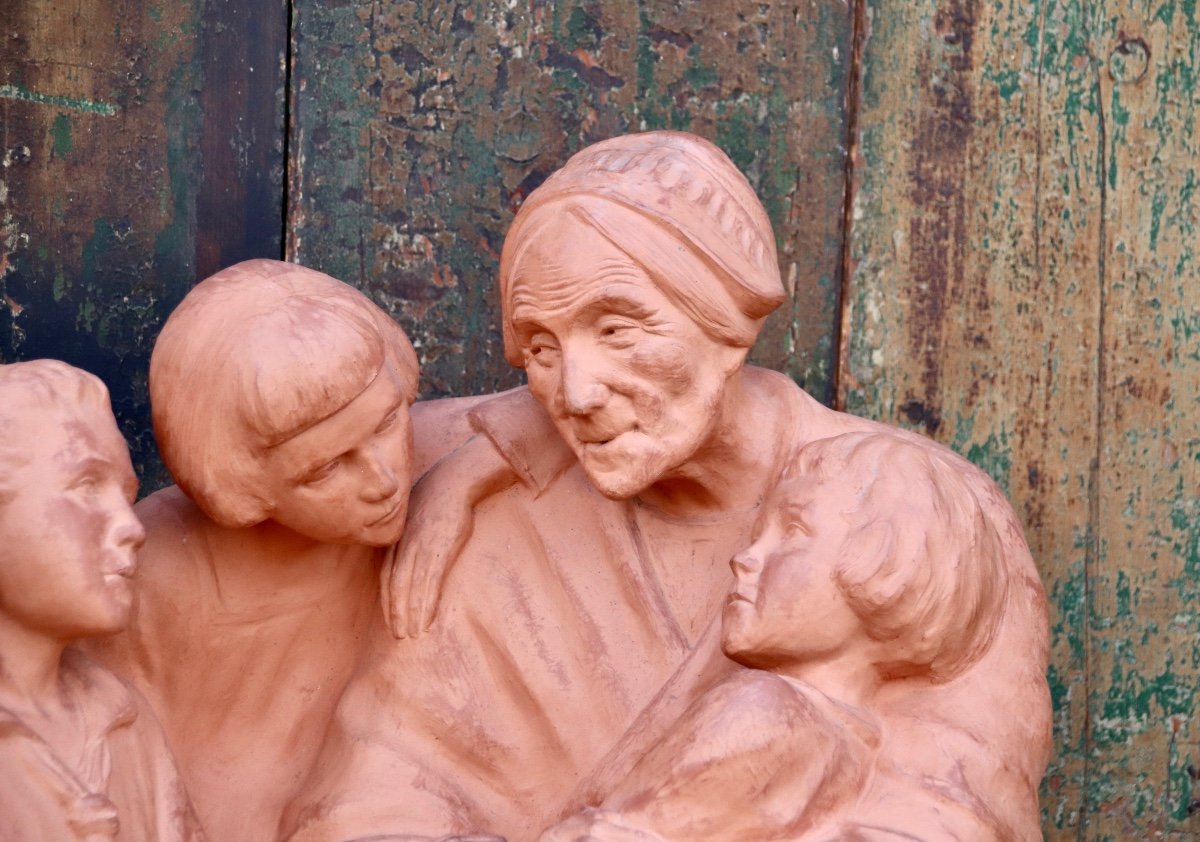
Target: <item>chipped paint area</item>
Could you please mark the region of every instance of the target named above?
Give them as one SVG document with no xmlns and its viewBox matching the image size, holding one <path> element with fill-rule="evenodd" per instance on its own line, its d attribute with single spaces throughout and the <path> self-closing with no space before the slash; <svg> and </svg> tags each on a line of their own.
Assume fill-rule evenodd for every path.
<svg viewBox="0 0 1200 842">
<path fill-rule="evenodd" d="M 11 99 L 81 112 L 109 117 L 115 116 L 119 111 L 118 106 L 110 103 L 98 102 L 85 99 L 41 93 L 33 91 L 14 85 L 0 85 L 0 99 Z"/>
<path fill-rule="evenodd" d="M 895 7 L 867 2 L 872 31 L 864 55 L 860 130 L 843 380 L 849 409 L 922 430 L 965 454 L 1004 484 L 1021 516 L 1051 602 L 1055 750 L 1043 788 L 1044 830 L 1050 840 L 1190 839 L 1200 835 L 1199 790 L 1187 769 L 1200 763 L 1200 736 L 1194 724 L 1200 675 L 1200 636 L 1193 605 L 1200 594 L 1200 392 L 1195 253 L 1199 23 L 1194 3 L 946 2 Z"/>
</svg>

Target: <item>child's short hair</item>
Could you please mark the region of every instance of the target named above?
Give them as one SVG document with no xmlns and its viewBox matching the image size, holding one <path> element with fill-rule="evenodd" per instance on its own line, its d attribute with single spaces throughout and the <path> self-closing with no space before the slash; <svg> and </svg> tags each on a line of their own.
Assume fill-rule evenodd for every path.
<svg viewBox="0 0 1200 842">
<path fill-rule="evenodd" d="M 934 445 L 887 432 L 856 432 L 810 443 L 797 453 L 777 492 L 785 496 L 790 480 L 835 478 L 850 489 L 857 503 L 847 514 L 852 529 L 836 565 L 836 580 L 871 638 L 886 643 L 895 654 L 877 665 L 889 678 L 923 674 L 938 682 L 953 679 L 981 657 L 993 640 L 1008 590 L 1002 541 L 966 474 L 979 469 Z"/>
<path fill-rule="evenodd" d="M 151 359 L 149 380 L 154 429 L 162 456 L 177 484 L 214 520 L 226 526 L 249 526 L 265 519 L 270 508 L 262 487 L 263 452 L 338 412 L 368 387 L 388 360 L 403 381 L 411 402 L 417 395 L 418 367 L 414 351 L 401 328 L 361 292 L 325 274 L 293 264 L 271 260 L 251 260 L 224 269 L 194 287 L 168 319 L 156 343 Z"/>
<path fill-rule="evenodd" d="M 15 470 L 29 462 L 28 438 L 20 434 L 22 417 L 31 410 L 51 410 L 65 419 L 113 417 L 108 390 L 100 379 L 91 374 L 56 360 L 42 359 L 31 361 L 0 365 L 0 504 L 8 502 L 20 490 Z"/>
</svg>

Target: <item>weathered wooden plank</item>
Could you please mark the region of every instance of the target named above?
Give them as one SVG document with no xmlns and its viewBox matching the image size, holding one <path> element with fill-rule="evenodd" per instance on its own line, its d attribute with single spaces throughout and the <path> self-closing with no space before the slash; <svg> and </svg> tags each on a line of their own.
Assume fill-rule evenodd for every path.
<svg viewBox="0 0 1200 842">
<path fill-rule="evenodd" d="M 844 402 L 849 410 L 916 428 L 943 441 L 989 471 L 1007 491 L 1021 517 L 1051 601 L 1052 645 L 1050 678 L 1055 707 L 1054 754 L 1043 791 L 1044 825 L 1049 839 L 1075 838 L 1082 830 L 1086 784 L 1088 528 L 1097 437 L 1100 239 L 1100 132 L 1094 63 L 1089 59 L 1088 18 L 1079 4 L 930 0 L 913 4 L 867 3 L 872 27 L 865 45 L 850 255 L 854 266 L 847 303 Z"/>
<path fill-rule="evenodd" d="M 502 357 L 493 279 L 505 230 L 522 199 L 579 147 L 605 137 L 638 129 L 681 128 L 715 139 L 751 178 L 775 222 L 785 276 L 795 293 L 790 304 L 769 323 L 754 357 L 761 363 L 788 371 L 820 398 L 829 400 L 840 280 L 845 71 L 850 31 L 849 9 L 837 0 L 807 0 L 792 4 L 682 1 L 632 4 L 615 0 L 439 3 L 394 2 L 334 3 L 297 0 L 294 13 L 295 123 L 290 195 L 291 257 L 360 286 L 405 325 L 420 353 L 428 395 L 479 393 L 519 382 Z"/>
<path fill-rule="evenodd" d="M 152 484 L 161 479 L 148 419 L 146 372 L 149 348 L 166 301 L 179 300 L 193 276 L 196 111 L 190 95 L 200 84 L 194 49 L 197 4 L 7 2 L 3 57 L 0 61 L 0 119 L 4 157 L 1 196 L 4 233 L 0 255 L 0 290 L 6 303 L 0 323 L 0 360 L 57 357 L 98 374 L 109 386 L 118 418 L 134 453 L 136 467 Z"/>
<path fill-rule="evenodd" d="M 115 409 L 147 491 L 166 482 L 150 431 L 146 376 L 149 354 L 160 323 L 196 279 L 198 265 L 204 273 L 246 256 L 279 256 L 282 224 L 282 56 L 286 48 L 287 9 L 279 0 L 251 5 L 193 0 L 97 3 L 3 0 L 4 36 L 0 44 L 0 301 L 0 362 L 54 356 L 98 374 L 109 385 Z"/>
<path fill-rule="evenodd" d="M 1089 585 L 1092 595 L 1091 743 L 1089 764 L 1090 838 L 1114 842 L 1172 832 L 1200 837 L 1200 816 L 1188 817 L 1187 804 L 1199 795 L 1185 769 L 1200 762 L 1200 724 L 1195 722 L 1200 673 L 1200 337 L 1200 269 L 1196 262 L 1199 208 L 1194 197 L 1200 160 L 1200 24 L 1194 2 L 1110 0 L 1097 20 L 1092 52 L 1098 59 L 1103 132 L 1102 240 L 1104 248 L 1098 497 L 1095 505 L 1096 566 Z"/>
<path fill-rule="evenodd" d="M 289 12 L 287 0 L 205 0 L 197 48 L 202 78 L 199 94 L 201 114 L 199 152 L 203 166 L 196 196 L 196 276 L 198 280 L 241 260 L 259 257 L 279 258 L 282 254 L 285 162 L 286 78 Z"/>
</svg>

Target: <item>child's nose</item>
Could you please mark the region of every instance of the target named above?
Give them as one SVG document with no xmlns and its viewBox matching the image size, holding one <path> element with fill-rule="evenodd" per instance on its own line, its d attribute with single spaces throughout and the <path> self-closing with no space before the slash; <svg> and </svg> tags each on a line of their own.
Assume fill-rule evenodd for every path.
<svg viewBox="0 0 1200 842">
<path fill-rule="evenodd" d="M 370 449 L 363 461 L 363 483 L 362 496 L 372 502 L 378 502 L 387 499 L 396 493 L 399 488 L 399 482 L 395 472 L 388 460 L 389 454 L 382 448 L 375 447 Z"/>
<path fill-rule="evenodd" d="M 117 519 L 117 523 L 113 537 L 118 546 L 128 547 L 134 550 L 140 549 L 145 543 L 146 535 L 144 527 L 131 508 L 125 505 L 125 509 Z"/>
<path fill-rule="evenodd" d="M 743 575 L 755 574 L 761 570 L 761 563 L 756 553 L 749 549 L 747 549 L 734 555 L 729 564 L 735 575 Z"/>
</svg>

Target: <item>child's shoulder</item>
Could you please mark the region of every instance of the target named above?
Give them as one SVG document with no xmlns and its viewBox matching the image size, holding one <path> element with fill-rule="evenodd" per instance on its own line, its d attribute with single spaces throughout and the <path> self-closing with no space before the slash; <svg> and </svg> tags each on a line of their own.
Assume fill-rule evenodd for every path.
<svg viewBox="0 0 1200 842">
<path fill-rule="evenodd" d="M 148 540 L 155 534 L 180 532 L 195 528 L 194 523 L 197 519 L 207 519 L 193 501 L 176 485 L 170 485 L 151 494 L 135 503 L 134 511 L 148 532 Z"/>
<path fill-rule="evenodd" d="M 225 529 L 213 521 L 177 486 L 173 485 L 155 492 L 137 503 L 133 509 L 146 531 L 146 542 L 138 553 L 138 570 L 136 578 L 140 595 L 163 589 L 172 592 L 186 585 L 178 579 L 180 575 L 193 576 L 185 571 L 208 566 L 203 563 L 211 534 Z M 195 583 L 189 581 L 185 587 L 194 587 Z M 139 603 L 146 597 L 139 596 Z"/>
<path fill-rule="evenodd" d="M 806 685 L 801 685 L 769 671 L 757 669 L 740 669 L 708 693 L 703 703 L 712 727 L 727 733 L 743 731 L 765 735 L 789 734 L 795 731 L 807 731 L 813 722 L 823 720 L 827 717 L 820 693 L 813 693 Z"/>
</svg>

